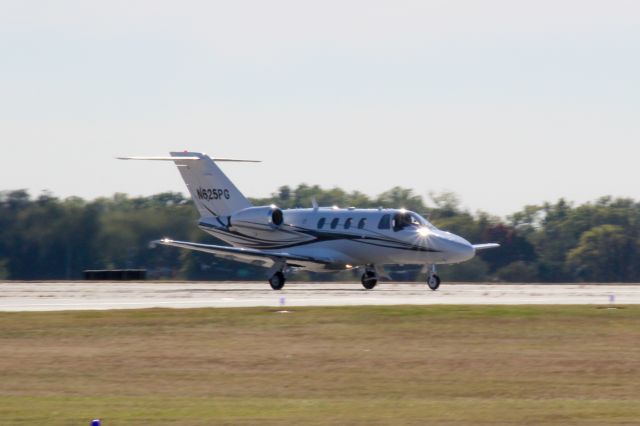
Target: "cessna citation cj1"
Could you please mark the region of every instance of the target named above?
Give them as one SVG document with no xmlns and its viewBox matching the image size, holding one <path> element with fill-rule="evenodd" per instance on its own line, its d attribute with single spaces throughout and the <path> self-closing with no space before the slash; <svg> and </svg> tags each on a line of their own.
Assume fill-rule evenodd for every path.
<svg viewBox="0 0 640 426">
<path fill-rule="evenodd" d="M 150 160 L 173 161 L 184 179 L 200 215 L 198 226 L 204 231 L 229 244 L 229 246 L 203 244 L 162 239 L 153 243 L 210 253 L 222 257 L 267 267 L 270 286 L 275 290 L 283 289 L 286 279 L 285 273 L 301 268 L 319 272 L 358 268 L 362 271 L 361 282 L 366 289 L 374 289 L 380 276 L 386 276 L 382 265 L 395 264 L 423 264 L 427 272 L 427 285 L 433 290 L 439 289 L 440 281 L 435 265 L 457 263 L 472 259 L 478 250 L 499 247 L 498 243 L 473 245 L 461 237 L 438 229 L 417 213 L 401 209 L 320 208 L 315 202 L 313 208 L 282 210 L 275 206 L 253 206 L 214 162 L 230 161 L 253 162 L 249 160 L 236 160 L 210 157 L 205 154 L 194 152 L 171 152 L 169 157 L 118 157 L 127 160 Z"/>
</svg>

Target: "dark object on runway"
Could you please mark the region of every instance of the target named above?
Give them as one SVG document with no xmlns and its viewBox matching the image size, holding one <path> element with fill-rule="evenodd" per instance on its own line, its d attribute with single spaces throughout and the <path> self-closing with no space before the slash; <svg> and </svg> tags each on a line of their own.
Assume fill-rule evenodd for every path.
<svg viewBox="0 0 640 426">
<path fill-rule="evenodd" d="M 84 270 L 84 279 L 87 280 L 120 281 L 129 281 L 146 280 L 147 271 L 144 269 L 124 269 L 120 270 Z"/>
</svg>

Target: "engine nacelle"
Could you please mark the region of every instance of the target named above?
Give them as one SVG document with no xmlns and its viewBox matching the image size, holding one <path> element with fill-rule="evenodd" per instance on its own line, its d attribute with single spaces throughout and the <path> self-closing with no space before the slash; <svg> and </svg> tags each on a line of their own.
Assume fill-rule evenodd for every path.
<svg viewBox="0 0 640 426">
<path fill-rule="evenodd" d="M 229 218 L 230 226 L 232 227 L 258 229 L 259 230 L 273 230 L 279 227 L 283 224 L 283 214 L 282 210 L 275 206 L 264 206 L 262 207 L 252 207 L 241 210 L 235 213 Z"/>
</svg>

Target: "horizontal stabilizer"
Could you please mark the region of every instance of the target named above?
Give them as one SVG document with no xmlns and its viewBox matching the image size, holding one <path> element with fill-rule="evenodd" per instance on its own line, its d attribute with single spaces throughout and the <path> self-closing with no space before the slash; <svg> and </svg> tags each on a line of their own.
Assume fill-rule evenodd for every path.
<svg viewBox="0 0 640 426">
<path fill-rule="evenodd" d="M 500 244 L 494 243 L 489 243 L 485 244 L 479 244 L 473 245 L 474 249 L 477 251 L 495 248 L 499 248 L 500 246 Z"/>
<path fill-rule="evenodd" d="M 260 163 L 263 161 L 259 160 L 254 160 L 240 159 L 220 158 L 213 158 L 212 160 L 216 162 L 241 162 L 256 163 Z"/>
<path fill-rule="evenodd" d="M 144 160 L 157 161 L 196 160 L 200 160 L 200 157 L 192 156 L 168 157 L 161 157 L 156 156 L 152 157 L 116 157 L 116 159 L 123 160 Z M 210 159 L 216 162 L 242 162 L 259 163 L 262 161 L 258 160 L 232 159 L 228 158 L 212 158 Z"/>
<path fill-rule="evenodd" d="M 116 157 L 116 159 L 123 160 L 139 160 L 162 161 L 175 161 L 176 159 L 183 160 L 200 160 L 200 158 L 198 157 L 159 157 L 155 156 L 157 157 Z"/>
</svg>

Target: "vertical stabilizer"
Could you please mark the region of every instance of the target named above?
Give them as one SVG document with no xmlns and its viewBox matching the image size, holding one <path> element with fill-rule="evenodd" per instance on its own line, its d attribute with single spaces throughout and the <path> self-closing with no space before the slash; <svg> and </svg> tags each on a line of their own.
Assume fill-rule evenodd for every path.
<svg viewBox="0 0 640 426">
<path fill-rule="evenodd" d="M 170 154 L 180 173 L 202 217 L 219 216 L 229 216 L 233 213 L 251 206 L 251 204 L 208 155 L 194 152 L 171 152 Z"/>
</svg>

